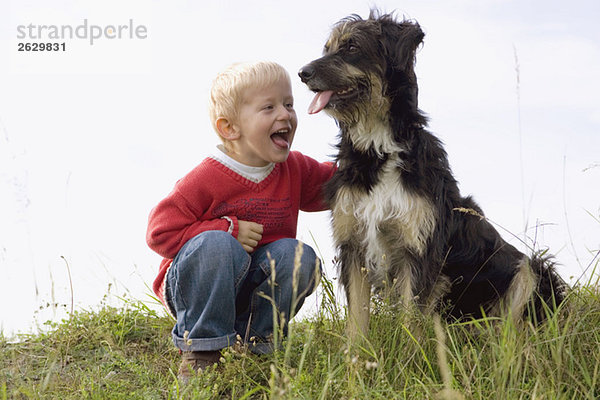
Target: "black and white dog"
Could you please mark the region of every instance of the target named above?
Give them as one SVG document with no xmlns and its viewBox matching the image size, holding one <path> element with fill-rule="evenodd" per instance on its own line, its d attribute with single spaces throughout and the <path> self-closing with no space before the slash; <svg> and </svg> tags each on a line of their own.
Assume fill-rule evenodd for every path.
<svg viewBox="0 0 600 400">
<path fill-rule="evenodd" d="M 417 79 L 414 71 L 415 53 L 425 35 L 419 25 L 411 21 L 396 21 L 392 15 L 378 15 L 373 10 L 367 20 L 354 15 L 339 21 L 334 27 L 324 50 L 324 55 L 301 68 L 298 75 L 316 95 L 309 109 L 310 114 L 324 110 L 336 120 L 340 130 L 339 152 L 337 156 L 338 170 L 326 188 L 326 196 L 331 205 L 334 240 L 339 253 L 341 281 L 345 289 L 348 302 L 348 333 L 354 338 L 367 334 L 371 288 L 396 296 L 402 306 L 416 305 L 425 312 L 442 311 L 450 318 L 480 317 L 484 314 L 541 320 L 546 314 L 544 303 L 554 310 L 565 298 L 567 286 L 555 271 L 552 261 L 538 255 L 528 257 L 503 240 L 471 197 L 462 197 L 449 166 L 447 155 L 438 139 L 426 130 L 427 120 L 417 106 Z"/>
</svg>

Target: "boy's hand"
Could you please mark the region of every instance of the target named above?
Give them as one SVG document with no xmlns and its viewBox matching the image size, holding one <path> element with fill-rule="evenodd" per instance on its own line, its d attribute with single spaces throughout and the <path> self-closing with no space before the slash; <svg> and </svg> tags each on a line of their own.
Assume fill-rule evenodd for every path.
<svg viewBox="0 0 600 400">
<path fill-rule="evenodd" d="M 257 223 L 249 221 L 238 220 L 238 234 L 237 239 L 242 245 L 244 249 L 249 253 L 253 252 L 256 247 L 258 243 L 262 238 L 263 230 L 263 226 Z"/>
</svg>

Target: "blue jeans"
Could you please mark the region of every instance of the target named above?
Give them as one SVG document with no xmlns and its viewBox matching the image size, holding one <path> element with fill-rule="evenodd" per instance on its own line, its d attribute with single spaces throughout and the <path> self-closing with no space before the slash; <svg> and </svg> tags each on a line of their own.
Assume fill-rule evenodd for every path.
<svg viewBox="0 0 600 400">
<path fill-rule="evenodd" d="M 174 344 L 183 351 L 208 351 L 217 350 L 233 345 L 238 334 L 252 351 L 259 354 L 273 352 L 273 303 L 278 311 L 276 315 L 278 322 L 283 315 L 284 324 L 280 326 L 285 334 L 293 306 L 295 314 L 303 304 L 304 298 L 316 288 L 320 274 L 320 262 L 312 248 L 303 244 L 303 252 L 296 275 L 297 293 L 294 300 L 293 290 L 295 253 L 299 242 L 294 239 L 282 239 L 263 246 L 249 254 L 231 234 L 220 231 L 206 231 L 188 241 L 178 253 L 167 275 L 167 301 L 176 314 L 177 321 L 172 332 Z M 275 283 L 271 282 L 271 259 L 275 261 Z"/>
</svg>

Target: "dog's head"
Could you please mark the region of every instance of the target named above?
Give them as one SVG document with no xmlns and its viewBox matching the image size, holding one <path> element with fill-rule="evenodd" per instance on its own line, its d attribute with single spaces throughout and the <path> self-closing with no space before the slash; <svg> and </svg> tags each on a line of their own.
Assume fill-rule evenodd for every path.
<svg viewBox="0 0 600 400">
<path fill-rule="evenodd" d="M 372 10 L 367 20 L 355 15 L 343 19 L 335 25 L 324 49 L 324 55 L 301 68 L 299 72 L 300 78 L 316 95 L 309 108 L 309 113 L 317 113 L 324 110 L 340 122 L 350 125 L 360 119 L 363 113 L 376 114 L 382 116 L 389 112 L 393 103 L 400 99 L 406 107 L 417 109 L 417 83 L 414 71 L 415 52 L 424 37 L 424 33 L 416 22 L 406 21 L 396 21 L 392 15 L 379 15 Z"/>
</svg>

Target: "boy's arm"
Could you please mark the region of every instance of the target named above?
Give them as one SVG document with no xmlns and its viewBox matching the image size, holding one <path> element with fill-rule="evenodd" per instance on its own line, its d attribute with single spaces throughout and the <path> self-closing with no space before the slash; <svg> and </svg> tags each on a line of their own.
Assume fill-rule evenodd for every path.
<svg viewBox="0 0 600 400">
<path fill-rule="evenodd" d="M 210 230 L 222 230 L 230 233 L 237 239 L 239 227 L 237 217 L 231 216 L 207 220 L 200 220 L 198 215 L 189 205 L 185 199 L 176 190 L 166 198 L 159 203 L 150 213 L 146 238 L 147 243 L 150 248 L 162 256 L 169 259 L 173 259 L 186 242 L 200 233 Z"/>
<path fill-rule="evenodd" d="M 336 165 L 332 162 L 325 162 L 321 163 L 307 156 L 303 156 L 301 167 L 303 172 L 302 186 L 301 191 L 302 195 L 301 199 L 300 208 L 303 211 L 323 211 L 329 209 L 325 201 L 323 189 L 325 183 L 330 180 L 337 169 Z"/>
</svg>

